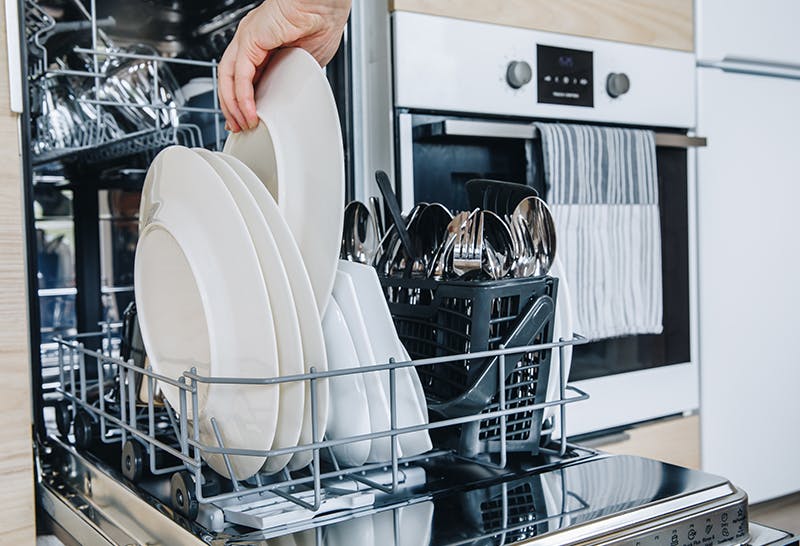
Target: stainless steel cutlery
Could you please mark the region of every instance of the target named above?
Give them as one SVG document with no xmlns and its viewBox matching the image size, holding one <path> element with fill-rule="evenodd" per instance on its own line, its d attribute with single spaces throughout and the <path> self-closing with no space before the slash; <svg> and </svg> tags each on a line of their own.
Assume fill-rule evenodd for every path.
<svg viewBox="0 0 800 546">
<path fill-rule="evenodd" d="M 374 217 L 363 203 L 354 200 L 345 207 L 344 216 L 343 236 L 340 257 L 355 262 L 365 264 L 372 264 L 379 247 L 379 238 L 378 227 L 374 221 Z"/>
<path fill-rule="evenodd" d="M 510 277 L 535 277 L 547 274 L 555 258 L 556 246 L 555 224 L 551 212 L 543 200 L 535 196 L 529 196 L 522 199 L 513 210 L 503 218 L 491 210 L 474 209 L 453 215 L 440 203 L 418 203 L 404 218 L 397 209 L 397 218 L 385 231 L 381 231 L 383 208 L 378 198 L 371 197 L 369 207 L 359 202 L 352 202 L 346 207 L 341 255 L 343 259 L 373 265 L 385 276 L 401 275 L 442 280 L 450 278 L 468 278 L 498 280 Z M 408 238 L 407 246 L 398 234 L 398 222 Z"/>
<path fill-rule="evenodd" d="M 516 259 L 512 268 L 512 276 L 517 277 L 524 277 L 539 276 L 547 274 L 555 258 L 556 246 L 556 233 L 555 224 L 551 213 L 545 202 L 537 197 L 527 197 L 520 202 L 511 214 L 509 223 L 516 242 Z"/>
</svg>

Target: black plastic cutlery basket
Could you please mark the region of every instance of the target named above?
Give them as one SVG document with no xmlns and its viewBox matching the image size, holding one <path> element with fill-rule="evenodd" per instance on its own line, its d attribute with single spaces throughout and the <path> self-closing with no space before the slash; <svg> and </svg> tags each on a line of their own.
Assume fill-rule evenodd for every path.
<svg viewBox="0 0 800 546">
<path fill-rule="evenodd" d="M 413 360 L 449 356 L 497 349 L 502 345 L 511 348 L 551 342 L 558 280 L 550 277 L 506 279 L 495 281 L 437 280 L 422 278 L 382 277 L 381 281 L 399 336 Z M 485 357 L 416 367 L 426 393 L 431 419 L 453 418 L 497 410 L 500 406 L 499 357 Z M 506 448 L 508 452 L 538 453 L 542 424 L 543 410 L 530 410 L 531 405 L 545 402 L 550 368 L 551 349 L 505 356 L 505 408 L 521 410 L 506 417 Z M 434 439 L 439 446 L 455 449 L 462 455 L 472 457 L 490 457 L 501 450 L 501 419 L 494 417 L 441 430 Z"/>
</svg>

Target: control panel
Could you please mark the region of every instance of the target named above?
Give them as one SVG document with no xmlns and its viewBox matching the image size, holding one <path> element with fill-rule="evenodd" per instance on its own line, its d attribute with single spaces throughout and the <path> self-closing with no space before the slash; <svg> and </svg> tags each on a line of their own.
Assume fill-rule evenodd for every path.
<svg viewBox="0 0 800 546">
<path fill-rule="evenodd" d="M 555 47 L 544 45 L 537 45 L 537 70 L 538 102 L 543 103 L 590 107 L 594 107 L 594 66 L 593 51 L 588 51 Z"/>
<path fill-rule="evenodd" d="M 749 531 L 748 527 L 747 506 L 742 503 L 723 508 L 719 508 L 709 513 L 700 514 L 660 528 L 656 531 L 651 530 L 642 535 L 624 541 L 624 546 L 672 546 L 739 545 L 747 541 Z"/>
</svg>

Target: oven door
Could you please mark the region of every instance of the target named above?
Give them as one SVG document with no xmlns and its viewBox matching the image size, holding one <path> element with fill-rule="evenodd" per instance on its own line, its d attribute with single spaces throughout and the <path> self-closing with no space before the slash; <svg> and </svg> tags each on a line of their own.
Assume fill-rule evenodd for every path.
<svg viewBox="0 0 800 546">
<path fill-rule="evenodd" d="M 570 407 L 569 435 L 588 433 L 696 410 L 698 406 L 698 373 L 696 365 L 694 233 L 694 152 L 690 147 L 697 142 L 680 133 L 656 133 L 662 252 L 663 332 L 657 335 L 634 335 L 597 341 L 574 349 L 569 380 L 592 395 L 590 401 Z M 469 209 L 464 183 L 471 178 L 487 178 L 516 182 L 534 187 L 546 199 L 547 195 L 540 144 L 531 120 L 510 122 L 486 118 L 443 116 L 399 110 L 396 120 L 399 189 L 404 210 L 409 211 L 417 202 L 441 202 L 453 210 Z"/>
</svg>

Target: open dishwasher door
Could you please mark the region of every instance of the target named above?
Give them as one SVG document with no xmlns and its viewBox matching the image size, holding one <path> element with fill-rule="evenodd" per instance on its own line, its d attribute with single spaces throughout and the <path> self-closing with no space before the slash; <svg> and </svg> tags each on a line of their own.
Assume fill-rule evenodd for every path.
<svg viewBox="0 0 800 546">
<path fill-rule="evenodd" d="M 226 505 L 204 505 L 194 522 L 169 509 L 168 487 L 163 479 L 134 486 L 96 456 L 83 456 L 67 445 L 54 444 L 46 459 L 55 464 L 43 468 L 39 491 L 52 530 L 67 544 L 285 544 L 331 545 L 348 544 L 413 544 L 435 546 L 462 544 L 518 544 L 563 545 L 573 544 L 642 545 L 712 543 L 717 544 L 790 546 L 799 543 L 791 535 L 747 522 L 747 496 L 723 478 L 639 457 L 608 455 L 574 447 L 562 458 L 544 455 L 512 461 L 505 470 L 450 457 L 431 458 L 403 468 L 402 476 L 408 480 L 400 495 L 377 495 L 372 504 L 306 518 L 296 515 L 269 529 L 258 529 L 226 521 Z M 264 498 L 240 500 L 240 510 L 253 516 L 266 515 Z M 359 489 L 359 483 L 346 478 L 334 486 Z"/>
</svg>

